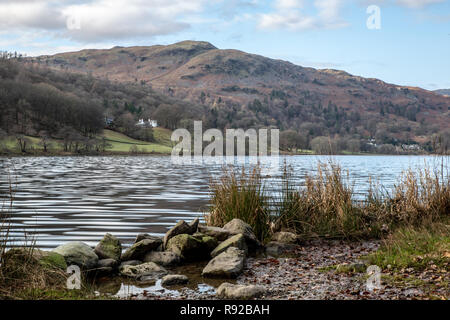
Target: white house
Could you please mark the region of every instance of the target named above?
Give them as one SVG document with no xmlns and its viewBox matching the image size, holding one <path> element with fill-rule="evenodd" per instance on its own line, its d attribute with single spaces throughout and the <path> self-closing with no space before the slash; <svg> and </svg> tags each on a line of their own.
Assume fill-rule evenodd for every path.
<svg viewBox="0 0 450 320">
<path fill-rule="evenodd" d="M 147 121 L 146 121 L 143 119 L 139 119 L 138 124 L 137 122 L 136 126 L 147 127 L 154 127 L 152 128 L 158 127 L 158 124 L 156 120 L 147 119 L 149 120 Z"/>
</svg>

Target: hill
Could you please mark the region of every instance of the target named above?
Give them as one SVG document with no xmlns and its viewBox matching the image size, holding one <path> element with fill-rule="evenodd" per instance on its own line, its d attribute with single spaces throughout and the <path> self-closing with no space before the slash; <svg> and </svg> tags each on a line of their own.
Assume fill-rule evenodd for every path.
<svg viewBox="0 0 450 320">
<path fill-rule="evenodd" d="M 441 89 L 433 91 L 435 92 L 442 95 L 446 96 L 450 96 L 450 89 Z"/>
<path fill-rule="evenodd" d="M 448 131 L 450 98 L 420 88 L 399 86 L 374 79 L 355 76 L 343 71 L 327 69 L 319 70 L 298 66 L 286 61 L 277 60 L 236 50 L 221 50 L 206 42 L 185 41 L 167 46 L 131 47 L 117 47 L 107 50 L 87 50 L 33 58 L 32 62 L 55 69 L 78 73 L 88 73 L 97 78 L 124 83 L 135 83 L 167 96 L 207 107 L 207 112 L 198 117 L 203 119 L 208 127 L 226 128 L 231 127 L 252 127 L 275 126 L 285 131 L 290 130 L 296 131 L 302 148 L 310 147 L 313 139 L 320 136 L 345 137 L 343 144 L 351 139 L 360 141 L 361 147 L 368 146 L 363 142 L 374 138 L 377 145 L 389 144 L 398 146 L 404 144 L 419 144 L 429 149 L 433 143 L 433 136 Z"/>
</svg>

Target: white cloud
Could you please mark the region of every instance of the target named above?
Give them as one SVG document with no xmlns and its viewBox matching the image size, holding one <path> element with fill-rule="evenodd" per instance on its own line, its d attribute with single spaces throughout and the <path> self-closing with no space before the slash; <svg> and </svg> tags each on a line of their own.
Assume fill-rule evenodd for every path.
<svg viewBox="0 0 450 320">
<path fill-rule="evenodd" d="M 441 3 L 447 1 L 445 0 L 397 0 L 396 2 L 401 5 L 406 6 L 412 8 L 419 8 L 432 4 L 437 3 Z"/>
<path fill-rule="evenodd" d="M 340 16 L 340 10 L 343 4 L 344 0 L 317 0 L 313 1 L 313 5 L 316 11 L 316 14 L 306 14 L 306 1 L 300 0 L 276 0 L 275 5 L 276 10 L 274 12 L 260 15 L 259 23 L 259 27 L 263 29 L 287 29 L 292 31 L 296 31 L 309 29 L 336 28 L 344 27 L 348 25 Z"/>
<path fill-rule="evenodd" d="M 188 1 L 180 0 L 105 0 L 60 1 L 46 0 L 41 1 L 31 0 L 20 0 L 18 1 L 0 1 L 0 26 L 3 30 L 16 31 L 30 29 L 50 30 L 61 36 L 83 42 L 88 42 L 123 39 L 133 37 L 148 37 L 176 32 L 188 28 L 189 24 L 181 21 L 182 17 L 189 14 L 200 12 L 207 0 L 192 0 Z M 74 19 L 79 22 L 80 29 L 75 28 L 67 29 L 67 18 Z"/>
</svg>

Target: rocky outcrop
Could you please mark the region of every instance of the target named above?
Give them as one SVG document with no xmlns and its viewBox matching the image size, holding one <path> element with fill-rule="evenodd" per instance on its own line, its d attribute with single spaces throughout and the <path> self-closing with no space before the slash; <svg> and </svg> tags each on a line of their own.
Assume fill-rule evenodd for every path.
<svg viewBox="0 0 450 320">
<path fill-rule="evenodd" d="M 170 239 L 178 235 L 185 234 L 191 235 L 195 233 L 197 230 L 199 222 L 199 218 L 197 218 L 188 224 L 184 220 L 180 220 L 177 224 L 166 233 L 163 240 L 163 247 L 167 249 L 167 244 Z"/>
<path fill-rule="evenodd" d="M 200 225 L 198 228 L 199 232 L 203 233 L 204 234 L 215 238 L 219 241 L 223 241 L 229 238 L 229 237 L 233 235 L 228 231 L 222 228 L 216 227 L 204 226 Z"/>
<path fill-rule="evenodd" d="M 142 261 L 138 260 L 127 260 L 129 261 L 124 261 L 119 265 L 119 269 L 120 269 L 125 266 L 127 265 L 134 266 L 144 263 Z"/>
<path fill-rule="evenodd" d="M 266 291 L 264 287 L 256 285 L 238 285 L 227 283 L 222 283 L 217 290 L 217 297 L 224 299 L 250 299 L 259 297 L 265 293 Z"/>
<path fill-rule="evenodd" d="M 218 245 L 211 253 L 211 257 L 215 257 L 223 252 L 225 252 L 228 248 L 233 247 L 235 247 L 246 252 L 248 251 L 245 239 L 243 235 L 244 234 L 238 234 L 229 238 Z"/>
<path fill-rule="evenodd" d="M 83 269 L 91 269 L 96 267 L 98 263 L 98 257 L 92 248 L 86 244 L 82 242 L 69 242 L 54 249 L 53 252 L 57 253 L 63 256 L 68 266 L 69 265 L 77 265 Z"/>
<path fill-rule="evenodd" d="M 174 252 L 169 251 L 161 252 L 155 251 L 151 251 L 145 255 L 143 261 L 146 262 L 153 262 L 164 267 L 178 265 L 181 261 L 181 256 Z"/>
<path fill-rule="evenodd" d="M 142 279 L 144 276 L 147 281 L 150 277 L 156 279 L 166 274 L 167 274 L 167 270 L 160 266 L 152 262 L 142 263 L 144 264 L 134 265 L 125 265 L 119 269 L 121 275 L 138 279 Z"/>
<path fill-rule="evenodd" d="M 127 260 L 143 260 L 145 254 L 151 251 L 155 250 L 162 244 L 162 240 L 159 238 L 155 237 L 151 239 L 144 239 L 134 244 L 129 248 L 128 248 L 122 256 L 122 260 L 126 261 Z"/>
<path fill-rule="evenodd" d="M 188 283 L 189 281 L 188 277 L 184 275 L 167 275 L 162 278 L 161 285 L 165 286 L 180 285 Z"/>
<path fill-rule="evenodd" d="M 229 232 L 234 235 L 239 234 L 243 234 L 246 240 L 247 245 L 249 248 L 249 250 L 254 251 L 262 247 L 261 243 L 258 241 L 255 235 L 251 226 L 243 221 L 239 219 L 234 219 L 224 225 L 223 229 Z"/>
<path fill-rule="evenodd" d="M 114 236 L 109 233 L 107 233 L 100 242 L 99 242 L 94 251 L 100 259 L 113 259 L 117 261 L 120 261 L 121 256 L 122 248 L 120 241 Z"/>
<path fill-rule="evenodd" d="M 202 274 L 204 277 L 227 278 L 235 278 L 242 273 L 244 267 L 245 257 L 245 252 L 234 247 L 231 247 L 227 249 L 227 251 L 223 252 L 211 260 L 203 270 Z"/>
<path fill-rule="evenodd" d="M 154 240 L 156 241 L 161 240 L 162 242 L 162 239 L 156 236 L 153 236 L 149 234 L 145 233 L 140 233 L 142 234 L 138 234 L 134 242 L 135 243 L 137 243 L 145 239 Z"/>
</svg>

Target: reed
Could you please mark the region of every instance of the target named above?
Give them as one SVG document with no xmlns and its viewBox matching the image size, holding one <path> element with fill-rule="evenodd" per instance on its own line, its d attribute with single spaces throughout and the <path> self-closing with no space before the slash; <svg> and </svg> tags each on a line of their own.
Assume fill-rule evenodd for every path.
<svg viewBox="0 0 450 320">
<path fill-rule="evenodd" d="M 317 172 L 306 177 L 303 185 L 294 179 L 292 168 L 285 164 L 278 191 L 269 194 L 264 187 L 265 182 L 261 177 L 260 170 L 257 166 L 247 173 L 243 170 L 239 176 L 234 170 L 227 168 L 220 179 L 211 181 L 211 209 L 205 220 L 212 225 L 221 226 L 234 218 L 242 219 L 251 225 L 261 240 L 268 239 L 271 233 L 281 230 L 293 231 L 304 238 L 318 237 L 355 239 L 368 238 L 379 238 L 401 227 L 430 225 L 448 218 L 450 211 L 450 183 L 449 176 L 443 166 L 433 169 L 428 166 L 416 171 L 408 170 L 401 177 L 391 193 L 387 191 L 381 186 L 370 183 L 370 188 L 363 200 L 357 201 L 353 185 L 348 171 L 343 171 L 340 165 L 331 161 L 324 163 L 319 162 Z"/>
</svg>

